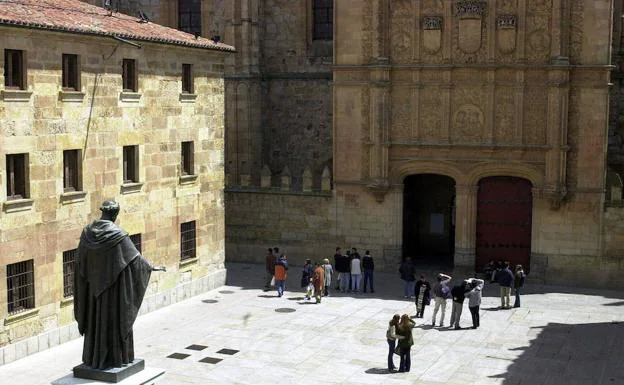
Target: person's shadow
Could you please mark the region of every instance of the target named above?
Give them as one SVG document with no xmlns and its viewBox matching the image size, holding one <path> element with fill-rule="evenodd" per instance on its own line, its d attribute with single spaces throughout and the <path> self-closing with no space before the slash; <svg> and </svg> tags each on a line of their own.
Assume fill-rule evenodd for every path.
<svg viewBox="0 0 624 385">
<path fill-rule="evenodd" d="M 381 375 L 388 374 L 392 374 L 393 372 L 387 370 L 389 369 L 385 368 L 370 368 L 365 371 L 365 373 L 370 374 L 376 374 Z"/>
</svg>

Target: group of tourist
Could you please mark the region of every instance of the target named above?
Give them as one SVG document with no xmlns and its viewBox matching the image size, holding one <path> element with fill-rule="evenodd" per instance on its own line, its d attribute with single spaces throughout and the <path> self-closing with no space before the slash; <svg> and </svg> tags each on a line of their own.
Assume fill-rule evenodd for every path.
<svg viewBox="0 0 624 385">
<path fill-rule="evenodd" d="M 401 279 L 405 282 L 404 289 L 404 298 L 415 298 L 416 312 L 415 318 L 424 318 L 425 306 L 429 305 L 433 296 L 434 304 L 431 326 L 436 327 L 437 312 L 441 311 L 438 327 L 444 327 L 447 300 L 452 300 L 451 314 L 449 327 L 460 329 L 460 320 L 465 299 L 468 298 L 468 306 L 472 319 L 472 330 L 480 327 L 480 318 L 479 313 L 485 280 L 477 278 L 467 278 L 452 287 L 449 286 L 452 277 L 443 273 L 438 273 L 433 288 L 423 273 L 417 281 L 415 278 L 415 269 L 410 259 L 406 258 L 399 268 Z M 409 372 L 411 364 L 410 350 L 413 343 L 412 330 L 415 324 L 406 313 L 402 316 L 395 314 L 390 321 L 386 334 L 388 346 L 388 371 L 396 371 L 393 360 L 393 354 L 398 354 L 400 358 L 399 372 Z M 513 273 L 510 268 L 508 262 L 501 262 L 490 277 L 491 282 L 497 282 L 500 287 L 501 309 L 510 309 L 510 295 L 512 286 L 515 292 L 515 300 L 514 307 L 520 307 L 520 295 L 526 276 L 521 265 L 517 265 Z"/>
<path fill-rule="evenodd" d="M 369 287 L 371 293 L 375 293 L 374 286 L 374 277 L 375 263 L 368 249 L 362 257 L 354 246 L 343 254 L 341 247 L 336 247 L 334 258 L 334 264 L 336 272 L 338 273 L 336 283 L 336 289 L 343 293 L 347 292 L 354 293 L 367 293 Z"/>
</svg>

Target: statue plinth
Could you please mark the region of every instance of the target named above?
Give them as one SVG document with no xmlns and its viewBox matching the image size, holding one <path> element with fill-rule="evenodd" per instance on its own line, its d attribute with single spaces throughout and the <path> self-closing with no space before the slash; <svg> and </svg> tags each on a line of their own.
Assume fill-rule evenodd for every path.
<svg viewBox="0 0 624 385">
<path fill-rule="evenodd" d="M 74 374 L 70 374 L 52 382 L 52 385 L 104 385 L 108 383 L 115 383 L 119 385 L 151 385 L 155 384 L 164 378 L 165 370 L 154 368 L 144 368 L 144 361 L 137 359 L 133 363 L 120 368 L 113 368 L 105 370 L 100 370 L 88 368 L 84 365 L 80 365 L 74 368 Z M 77 369 L 82 374 L 86 373 L 85 368 L 88 369 L 89 373 L 94 375 L 88 378 L 79 378 L 76 374 Z M 114 377 L 117 381 L 109 380 Z M 138 364 L 132 369 L 134 363 Z M 116 374 L 112 373 L 116 370 Z M 96 371 L 100 374 L 95 374 Z"/>
<path fill-rule="evenodd" d="M 100 369 L 94 369 L 84 364 L 79 365 L 73 368 L 74 377 L 78 378 L 89 379 L 106 382 L 114 383 L 118 383 L 131 376 L 145 369 L 145 361 L 141 359 L 136 359 L 129 364 L 118 368 Z"/>
</svg>

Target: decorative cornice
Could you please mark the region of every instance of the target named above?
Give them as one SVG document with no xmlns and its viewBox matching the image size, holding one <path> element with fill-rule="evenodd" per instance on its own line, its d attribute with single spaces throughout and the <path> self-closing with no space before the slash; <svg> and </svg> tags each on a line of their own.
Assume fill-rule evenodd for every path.
<svg viewBox="0 0 624 385">
<path fill-rule="evenodd" d="M 456 16 L 462 18 L 481 18 L 485 13 L 487 9 L 487 2 L 483 0 L 460 0 L 456 5 Z"/>
</svg>

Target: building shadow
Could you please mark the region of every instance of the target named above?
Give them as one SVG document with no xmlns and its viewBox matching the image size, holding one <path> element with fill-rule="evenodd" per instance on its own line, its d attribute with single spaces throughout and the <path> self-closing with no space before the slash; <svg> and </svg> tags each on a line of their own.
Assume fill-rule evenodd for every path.
<svg viewBox="0 0 624 385">
<path fill-rule="evenodd" d="M 528 346 L 521 346 L 510 349 L 508 357 L 497 357 L 487 356 L 486 360 L 496 361 L 505 360 L 515 357 L 504 373 L 488 375 L 489 378 L 503 379 L 502 385 L 533 384 L 556 385 L 562 384 L 583 385 L 624 384 L 624 366 L 621 362 L 624 351 L 624 323 L 571 324 L 550 323 L 545 326 L 533 329 L 539 329 L 535 337 Z M 491 369 L 497 366 L 483 363 Z"/>
</svg>

